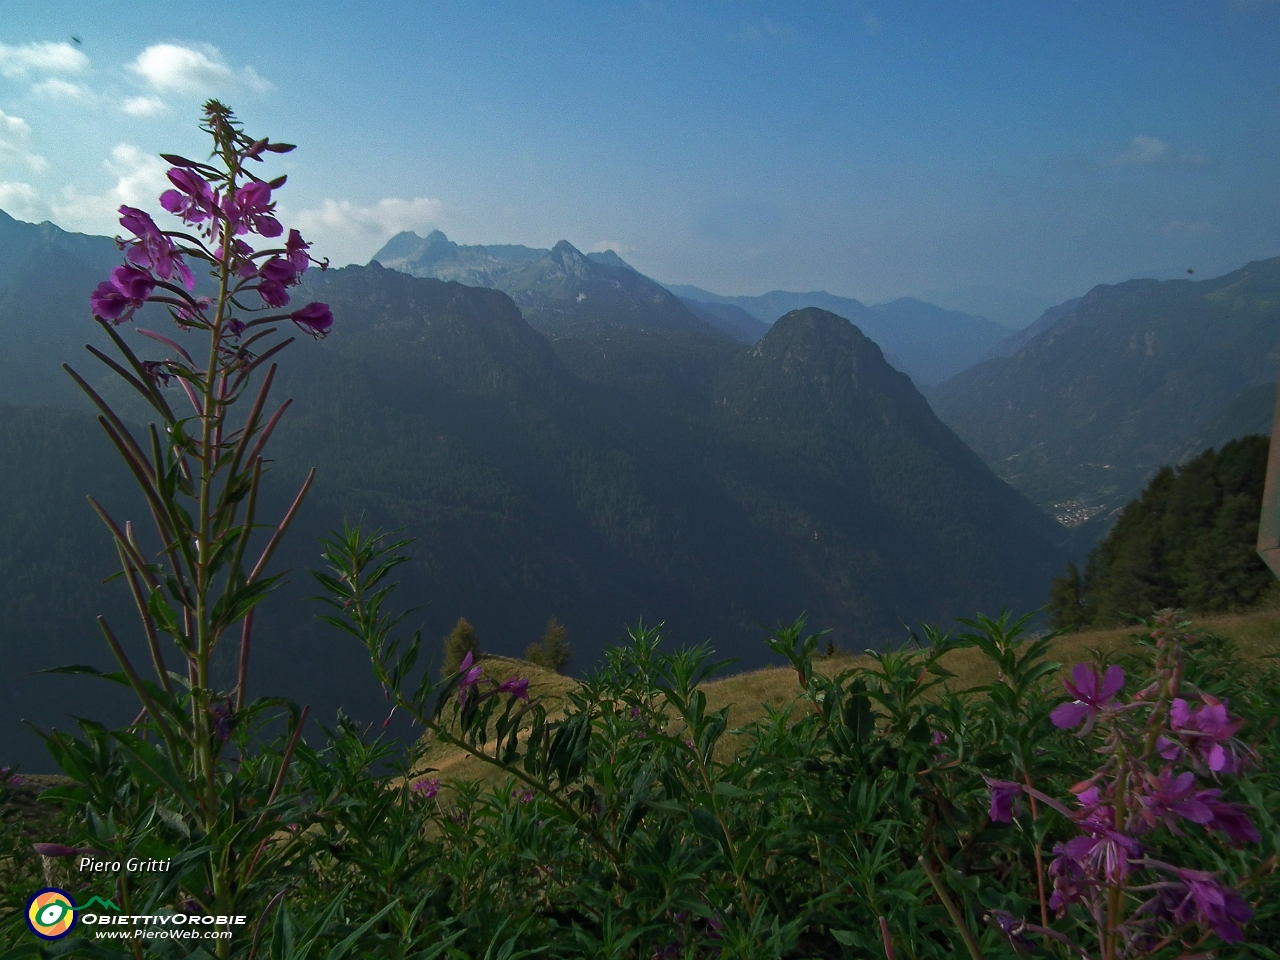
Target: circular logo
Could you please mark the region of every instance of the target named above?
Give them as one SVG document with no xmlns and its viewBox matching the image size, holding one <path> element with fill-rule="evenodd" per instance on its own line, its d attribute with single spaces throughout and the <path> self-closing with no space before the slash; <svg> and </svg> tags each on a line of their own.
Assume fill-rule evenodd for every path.
<svg viewBox="0 0 1280 960">
<path fill-rule="evenodd" d="M 29 927 L 36 936 L 46 940 L 58 940 L 69 934 L 76 922 L 76 908 L 69 894 L 59 888 L 45 888 L 34 894 L 28 902 L 26 917 Z"/>
</svg>

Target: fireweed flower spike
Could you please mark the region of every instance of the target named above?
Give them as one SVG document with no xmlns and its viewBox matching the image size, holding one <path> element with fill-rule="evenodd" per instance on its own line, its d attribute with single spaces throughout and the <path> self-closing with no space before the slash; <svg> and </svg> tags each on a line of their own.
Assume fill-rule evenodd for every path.
<svg viewBox="0 0 1280 960">
<path fill-rule="evenodd" d="M 259 766 L 226 756 L 235 731 L 258 728 L 258 717 L 272 706 L 267 700 L 245 701 L 253 609 L 280 581 L 266 566 L 313 482 L 309 476 L 289 510 L 250 557 L 246 552 L 249 530 L 265 526 L 257 484 L 264 470 L 263 448 L 284 408 L 266 409 L 276 368 L 260 366 L 291 341 L 270 338 L 281 320 L 290 320 L 316 338 L 333 328 L 333 314 L 325 303 L 300 304 L 292 313 L 279 313 L 311 261 L 306 241 L 294 230 L 280 242 L 284 229 L 275 216 L 274 192 L 285 180 L 261 181 L 245 168 L 260 154 L 291 149 L 247 136 L 229 109 L 214 100 L 205 105 L 203 128 L 214 144 L 207 164 L 173 157 L 160 207 L 179 220 L 166 230 L 148 212 L 128 205 L 119 208 L 123 262 L 91 292 L 89 306 L 123 356 L 121 364 L 90 347 L 154 410 L 149 438 L 141 443 L 83 376 L 66 367 L 105 415 L 101 421 L 146 494 L 163 551 L 154 554 L 102 508 L 97 510 L 111 532 L 149 637 L 158 683 L 143 680 L 104 616 L 98 622 L 145 710 L 136 725 L 166 772 L 160 779 L 185 798 L 180 817 L 201 836 L 203 860 L 174 881 L 170 902 L 198 902 L 207 914 L 232 914 L 255 869 L 264 872 L 265 814 L 245 815 L 257 786 L 249 786 L 243 808 L 226 800 L 242 791 L 223 787 Z M 166 310 L 180 331 L 208 334 L 203 343 L 138 330 L 167 354 L 139 357 L 114 330 L 144 308 Z M 230 635 L 240 636 L 240 671 L 233 693 L 214 690 L 215 650 Z M 291 733 L 279 766 L 277 788 L 285 782 L 306 717 L 306 708 L 287 717 Z M 176 378 L 196 416 L 179 417 L 157 388 Z M 208 271 L 214 296 L 195 296 L 194 261 Z M 173 636 L 181 664 L 165 663 L 157 633 Z M 255 390 L 243 421 L 231 415 L 256 376 Z M 216 949 L 219 959 L 231 956 L 225 942 Z"/>
<path fill-rule="evenodd" d="M 1073 671 L 1073 678 L 1063 682 L 1067 692 L 1074 697 L 1075 702 L 1062 704 L 1052 712 L 1051 719 L 1055 726 L 1065 729 L 1077 726 L 1082 720 L 1086 722 L 1078 736 L 1085 736 L 1091 731 L 1100 711 L 1111 704 L 1115 696 L 1124 687 L 1124 670 L 1116 665 L 1110 666 L 1100 680 L 1096 666 L 1077 664 Z"/>
</svg>

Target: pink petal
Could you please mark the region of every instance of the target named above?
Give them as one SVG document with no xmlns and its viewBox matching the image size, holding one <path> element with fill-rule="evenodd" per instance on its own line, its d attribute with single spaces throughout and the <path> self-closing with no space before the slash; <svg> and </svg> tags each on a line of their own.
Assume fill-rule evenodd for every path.
<svg viewBox="0 0 1280 960">
<path fill-rule="evenodd" d="M 1125 680 L 1123 668 L 1118 665 L 1111 665 L 1106 672 L 1098 699 L 1101 703 L 1108 701 L 1123 687 Z"/>
</svg>

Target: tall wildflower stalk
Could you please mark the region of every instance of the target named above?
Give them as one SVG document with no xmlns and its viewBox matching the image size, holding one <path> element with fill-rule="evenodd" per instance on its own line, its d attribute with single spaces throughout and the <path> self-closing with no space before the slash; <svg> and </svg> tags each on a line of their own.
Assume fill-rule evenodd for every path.
<svg viewBox="0 0 1280 960">
<path fill-rule="evenodd" d="M 64 367 L 98 409 L 100 423 L 137 481 L 154 524 L 158 546 L 151 552 L 130 521 L 121 522 L 90 496 L 90 502 L 115 541 L 124 582 L 135 601 L 154 679 L 132 661 L 115 627 L 99 616 L 98 624 L 122 670 L 114 678 L 131 686 L 143 706 L 138 722 L 95 745 L 119 752 L 143 785 L 154 792 L 154 818 L 131 835 L 119 826 L 123 813 L 95 789 L 94 730 L 87 727 L 88 743 L 55 732 L 46 739 L 63 768 L 85 786 L 70 795 L 94 808 L 88 840 L 97 847 L 161 843 L 163 823 L 189 840 L 178 853 L 179 878 L 167 895 L 185 911 L 233 915 L 263 858 L 269 835 L 280 827 L 272 808 L 277 805 L 306 712 L 290 708 L 289 734 L 272 770 L 244 763 L 245 739 L 269 703 L 246 701 L 254 609 L 281 580 L 267 567 L 312 483 L 313 470 L 280 521 L 266 526 L 259 515 L 265 446 L 290 402 L 268 411 L 269 396 L 277 368 L 271 359 L 293 341 L 278 334 L 290 322 L 313 337 L 325 337 L 333 322 L 327 304 L 311 303 L 289 311 L 289 291 L 314 261 L 297 230 L 285 230 L 275 216 L 274 196 L 286 177 L 266 180 L 255 173 L 267 155 L 289 152 L 294 146 L 248 136 L 227 106 L 209 101 L 202 126 L 213 142 L 205 162 L 164 154 L 172 187 L 159 197 L 161 206 L 182 221 L 180 229 L 163 229 L 141 208 L 120 207 L 124 261 L 90 295 L 91 311 L 119 352 L 116 358 L 90 345 L 88 350 L 131 388 L 158 419 L 136 433 L 83 375 Z M 142 359 L 119 329 L 148 304 L 164 308 L 177 329 L 167 333 L 136 327 L 136 333 L 163 347 L 162 359 Z M 239 635 L 238 678 L 229 689 L 217 689 L 212 669 L 215 651 L 225 639 Z M 247 772 L 271 784 L 258 810 L 243 810 L 234 778 Z M 194 264 L 207 267 L 211 284 L 197 286 Z M 226 755 L 238 740 L 241 748 L 234 771 Z M 250 405 L 242 421 L 231 416 L 241 400 Z M 119 896 L 131 900 L 130 880 L 122 876 Z M 177 645 L 175 664 L 162 637 Z"/>
<path fill-rule="evenodd" d="M 1192 868 L 1177 861 L 1187 839 L 1238 846 L 1257 843 L 1261 837 L 1241 805 L 1221 799 L 1228 780 L 1256 762 L 1255 752 L 1236 736 L 1244 722 L 1230 715 L 1227 703 L 1190 685 L 1184 676 L 1185 648 L 1196 640 L 1170 610 L 1158 615 L 1151 636 L 1155 648 L 1153 680 L 1125 699 L 1126 676 L 1122 667 L 1078 664 L 1064 686 L 1072 699 L 1053 710 L 1052 722 L 1061 729 L 1078 729 L 1079 737 L 1098 734 L 1100 762 L 1091 776 L 1072 787 L 1073 807 L 1024 784 L 991 779 L 991 820 L 1012 822 L 1023 793 L 1063 815 L 1076 835 L 1055 847 L 1048 873 L 1054 887 L 1048 905 L 1061 919 L 1076 911 L 1092 930 L 1096 952 L 1043 923 L 1031 924 L 1004 913 L 992 917 L 1016 948 L 1028 950 L 1035 935 L 1072 945 L 1080 956 L 1109 960 L 1154 956 L 1172 948 L 1182 956 L 1206 956 L 1214 941 L 1238 943 L 1254 909 L 1216 872 Z"/>
</svg>

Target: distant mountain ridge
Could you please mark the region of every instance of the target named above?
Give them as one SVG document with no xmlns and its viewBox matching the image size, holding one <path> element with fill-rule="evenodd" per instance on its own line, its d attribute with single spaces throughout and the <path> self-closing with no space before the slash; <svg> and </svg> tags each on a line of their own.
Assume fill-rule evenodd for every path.
<svg viewBox="0 0 1280 960">
<path fill-rule="evenodd" d="M 822 292 L 800 293 L 776 291 L 757 297 L 724 297 L 692 286 L 662 285 L 642 275 L 613 251 L 583 254 L 563 240 L 550 250 L 514 245 L 458 245 L 436 229 L 424 238 L 407 231 L 392 238 L 372 259 L 386 267 L 414 275 L 500 289 L 511 295 L 534 325 L 545 329 L 557 324 L 601 321 L 725 336 L 739 343 L 756 343 L 778 317 L 793 310 L 815 306 L 851 320 L 920 385 L 936 384 L 984 358 L 1010 331 L 991 321 L 909 298 L 869 307 L 858 301 Z M 676 295 L 669 303 L 657 290 Z"/>
<path fill-rule="evenodd" d="M 812 307 L 826 310 L 848 319 L 880 346 L 888 357 L 922 387 L 935 385 L 985 358 L 993 347 L 1009 335 L 1009 329 L 984 318 L 946 309 L 912 298 L 900 298 L 887 303 L 869 306 L 857 300 L 819 291 L 803 293 L 776 290 L 759 296 L 723 296 L 688 285 L 669 285 L 670 289 L 684 300 L 739 308 L 764 323 L 771 323 L 787 312 Z"/>
<path fill-rule="evenodd" d="M 1039 317 L 1026 327 L 1011 334 L 993 346 L 984 360 L 1013 355 L 1038 335 L 1058 322 L 1079 304 L 1082 298 L 1077 297 L 1046 309 Z"/>
<path fill-rule="evenodd" d="M 1222 277 L 1203 280 L 1136 280 L 1097 287 L 1049 321 L 1013 354 L 988 360 L 928 391 L 935 410 L 997 473 L 1068 524 L 1101 523 L 1136 495 L 1160 466 L 1185 460 L 1210 444 L 1223 444 L 1237 428 L 1251 433 L 1265 418 L 1280 360 L 1280 258 L 1251 263 Z"/>
<path fill-rule="evenodd" d="M 371 260 L 385 267 L 418 277 L 445 280 L 501 290 L 513 299 L 533 326 L 545 328 L 595 323 L 687 332 L 717 337 L 727 336 L 718 327 L 694 315 L 680 300 L 658 284 L 634 270 L 613 251 L 585 255 L 564 240 L 547 250 L 512 245 L 468 246 L 456 244 L 437 229 L 423 239 L 412 233 L 401 233 L 389 241 Z"/>
</svg>

